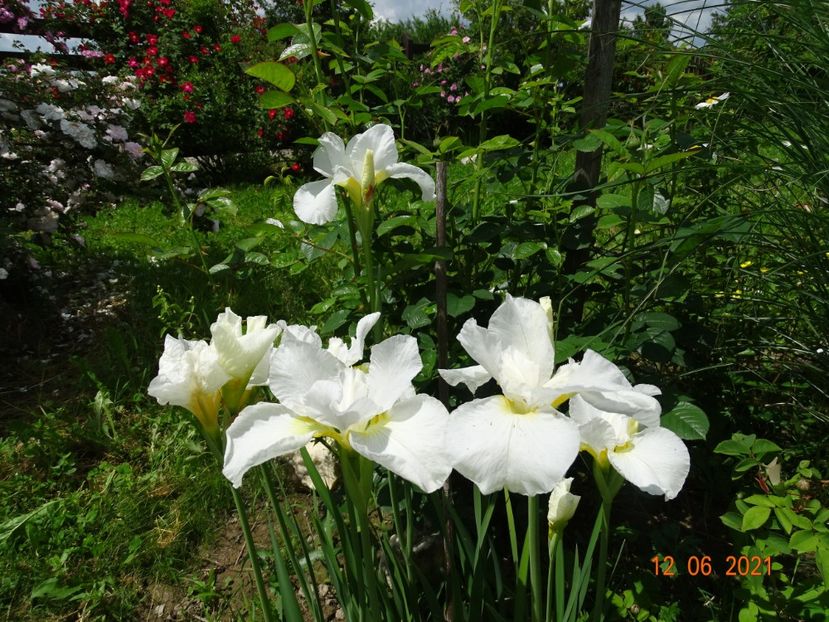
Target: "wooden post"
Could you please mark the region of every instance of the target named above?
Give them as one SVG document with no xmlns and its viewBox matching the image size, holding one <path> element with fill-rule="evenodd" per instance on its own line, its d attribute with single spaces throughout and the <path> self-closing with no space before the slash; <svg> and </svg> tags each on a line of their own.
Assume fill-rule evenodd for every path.
<svg viewBox="0 0 829 622">
<path fill-rule="evenodd" d="M 606 124 L 610 104 L 617 35 L 621 9 L 621 0 L 593 0 L 591 32 L 588 49 L 588 61 L 585 73 L 582 107 L 580 121 L 583 130 L 601 128 Z M 593 152 L 577 152 L 574 174 L 568 188 L 568 192 L 581 194 L 583 198 L 574 201 L 573 209 L 586 205 L 595 207 L 596 201 L 596 187 L 599 181 L 603 151 L 601 146 Z M 590 259 L 590 253 L 596 221 L 595 217 L 590 216 L 577 221 L 573 234 L 565 244 L 568 248 L 563 268 L 564 274 L 573 274 Z M 572 312 L 576 320 L 580 320 L 588 290 L 581 288 L 574 297 Z"/>
<path fill-rule="evenodd" d="M 447 287 L 446 260 L 440 259 L 435 262 L 436 288 L 438 368 L 446 368 L 448 364 L 448 328 L 447 305 Z M 436 164 L 437 177 L 436 184 L 436 248 L 441 249 L 446 248 L 446 173 L 447 163 L 441 161 Z M 442 377 L 438 377 L 438 395 L 443 404 L 448 407 L 448 386 Z"/>
</svg>

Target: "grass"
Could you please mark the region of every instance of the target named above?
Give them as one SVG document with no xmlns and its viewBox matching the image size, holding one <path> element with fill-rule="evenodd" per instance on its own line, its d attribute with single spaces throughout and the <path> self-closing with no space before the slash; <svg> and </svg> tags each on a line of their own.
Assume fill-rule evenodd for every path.
<svg viewBox="0 0 829 622">
<path fill-rule="evenodd" d="M 189 235 L 159 202 L 128 199 L 122 205 L 83 219 L 84 247 L 59 241 L 39 254 L 43 271 L 53 270 L 53 288 L 31 299 L 24 326 L 30 338 L 16 354 L 20 365 L 5 369 L 4 411 L 0 458 L 0 616 L 10 620 L 107 619 L 142 619 L 162 585 L 199 615 L 236 608 L 233 616 L 244 615 L 245 607 L 226 585 L 216 586 L 216 569 L 206 572 L 199 551 L 224 537 L 232 504 L 223 479 L 185 411 L 157 406 L 145 393 L 156 368 L 165 332 L 183 331 L 189 338 L 204 337 L 216 312 L 229 305 L 242 314 L 268 313 L 272 319 L 305 317 L 307 301 L 319 287 L 318 266 L 291 275 L 291 266 L 280 269 L 245 262 L 210 279 L 201 272 L 195 257 L 153 258 L 160 248 L 187 244 Z M 243 187 L 232 190 L 238 213 L 215 233 L 198 233 L 210 262 L 218 263 L 252 235 L 262 236 L 257 251 L 271 258 L 297 245 L 290 233 L 262 223 L 266 218 L 291 219 L 289 190 Z M 227 566 L 238 565 L 236 544 Z"/>
</svg>

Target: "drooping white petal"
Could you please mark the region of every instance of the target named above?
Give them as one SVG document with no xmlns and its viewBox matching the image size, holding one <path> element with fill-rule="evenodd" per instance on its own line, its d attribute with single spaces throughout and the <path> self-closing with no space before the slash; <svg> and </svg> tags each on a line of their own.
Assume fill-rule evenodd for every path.
<svg viewBox="0 0 829 622">
<path fill-rule="evenodd" d="M 372 347 L 368 375 L 369 396 L 382 412 L 389 409 L 394 403 L 398 401 L 411 386 L 411 382 L 422 368 L 422 363 L 417 345 L 417 341 L 414 337 L 406 335 L 395 335 Z"/>
<path fill-rule="evenodd" d="M 365 430 L 352 432 L 350 436 L 351 445 L 358 453 L 417 485 L 426 492 L 432 492 L 442 486 L 451 472 L 452 466 L 445 447 L 445 439 L 449 415 L 444 406 L 436 399 L 422 394 L 395 404 L 385 417 Z"/>
<path fill-rule="evenodd" d="M 579 394 L 589 403 L 601 411 L 623 414 L 632 417 L 646 427 L 660 427 L 661 404 L 655 398 L 632 389 L 630 390 L 600 391 L 583 391 Z"/>
<path fill-rule="evenodd" d="M 578 453 L 579 435 L 577 425 L 566 417 L 549 412 L 537 412 L 517 415 L 503 396 L 494 396 L 463 404 L 450 415 L 446 449 L 453 458 L 455 469 L 475 483 L 485 495 L 506 487 L 511 491 L 527 495 L 532 495 L 550 492 L 557 482 L 563 478 Z"/>
<path fill-rule="evenodd" d="M 468 367 L 455 369 L 438 369 L 439 373 L 444 380 L 451 386 L 456 386 L 462 383 L 474 394 L 478 388 L 489 381 L 492 377 L 483 366 L 478 365 Z"/>
<path fill-rule="evenodd" d="M 326 177 L 333 177 L 334 173 L 336 167 L 347 165 L 345 150 L 345 146 L 341 138 L 335 134 L 330 132 L 325 132 L 319 139 L 319 146 L 315 151 L 313 157 L 313 166 L 315 170 Z"/>
<path fill-rule="evenodd" d="M 337 211 L 337 202 L 334 184 L 330 178 L 324 180 L 306 183 L 298 189 L 293 198 L 293 207 L 298 217 L 304 222 L 311 224 L 325 224 L 334 219 Z"/>
<path fill-rule="evenodd" d="M 319 425 L 310 420 L 298 418 L 292 411 L 280 404 L 263 402 L 244 408 L 226 431 L 227 443 L 225 452 L 223 474 L 237 489 L 241 484 L 244 474 L 250 469 L 271 459 L 294 451 L 306 445 L 320 429 Z"/>
<path fill-rule="evenodd" d="M 324 382 L 339 384 L 340 371 L 344 367 L 334 356 L 315 344 L 295 340 L 289 337 L 283 341 L 272 356 L 269 380 L 269 387 L 280 402 L 292 409 L 302 412 L 303 406 L 308 403 L 307 397 L 312 394 L 315 383 Z"/>
<path fill-rule="evenodd" d="M 664 428 L 648 428 L 632 437 L 632 447 L 619 451 L 608 451 L 608 458 L 611 465 L 626 479 L 644 491 L 655 495 L 664 494 L 667 501 L 673 499 L 680 491 L 690 470 L 690 458 L 687 448 L 678 436 Z"/>
<path fill-rule="evenodd" d="M 427 202 L 434 201 L 436 197 L 435 190 L 435 183 L 432 177 L 425 171 L 413 165 L 406 163 L 397 163 L 382 167 L 378 164 L 375 155 L 375 164 L 378 170 L 385 174 L 379 175 L 381 179 L 385 176 L 395 179 L 405 178 L 410 179 L 417 183 L 421 190 L 421 200 Z"/>
</svg>

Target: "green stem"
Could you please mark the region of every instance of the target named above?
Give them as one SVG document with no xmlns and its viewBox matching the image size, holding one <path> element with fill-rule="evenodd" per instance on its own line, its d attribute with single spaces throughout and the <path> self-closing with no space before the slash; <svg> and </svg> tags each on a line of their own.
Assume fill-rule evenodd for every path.
<svg viewBox="0 0 829 622">
<path fill-rule="evenodd" d="M 179 199 L 173 183 L 172 177 L 168 168 L 161 162 L 162 167 L 166 183 L 176 210 L 179 214 L 181 219 L 186 221 L 193 239 L 194 247 L 201 261 L 204 272 L 210 281 L 212 281 L 212 276 L 206 264 L 199 240 L 193 227 L 193 215 L 192 213 L 185 217 L 185 211 Z"/>
<path fill-rule="evenodd" d="M 625 480 L 613 470 L 608 467 L 603 467 L 599 460 L 594 460 L 593 471 L 595 481 L 602 497 L 602 504 L 600 510 L 601 524 L 599 562 L 597 573 L 595 601 L 590 622 L 599 622 L 604 619 L 604 607 L 606 595 L 606 580 L 607 562 L 611 524 L 611 509 L 614 498 Z"/>
<path fill-rule="evenodd" d="M 530 548 L 529 554 L 531 594 L 532 606 L 532 618 L 533 622 L 542 622 L 542 603 L 543 591 L 541 583 L 540 550 L 538 516 L 538 497 L 534 495 L 528 498 L 527 511 L 528 509 L 528 544 Z"/>
<path fill-rule="evenodd" d="M 361 270 L 361 264 L 359 256 L 360 255 L 356 236 L 357 226 L 355 222 L 352 206 L 349 200 L 345 200 L 345 205 L 351 250 L 353 259 L 354 271 L 355 277 L 359 278 Z M 364 291 L 361 288 L 359 291 L 361 302 L 367 310 L 369 307 L 369 302 Z"/>
<path fill-rule="evenodd" d="M 272 622 L 275 620 L 271 611 L 270 605 L 258 557 L 249 524 L 247 513 L 243 502 L 237 489 L 231 486 L 231 490 L 236 508 L 239 520 L 243 533 L 250 562 L 253 570 L 257 589 L 265 621 Z"/>
<path fill-rule="evenodd" d="M 310 0 L 305 0 L 305 19 L 308 32 L 309 45 L 313 62 L 317 84 L 319 86 L 326 87 L 323 81 L 321 64 L 319 59 L 316 35 L 313 26 L 312 14 L 314 2 Z M 323 125 L 326 131 L 329 129 L 327 121 L 323 118 Z M 317 97 L 315 92 L 314 98 L 316 101 Z"/>
</svg>

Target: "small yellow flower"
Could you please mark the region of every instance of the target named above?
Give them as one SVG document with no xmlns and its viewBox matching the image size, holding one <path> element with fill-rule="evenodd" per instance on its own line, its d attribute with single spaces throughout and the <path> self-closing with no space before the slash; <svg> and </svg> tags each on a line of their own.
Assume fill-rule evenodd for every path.
<svg viewBox="0 0 829 622">
<path fill-rule="evenodd" d="M 749 267 L 754 263 L 750 260 L 746 260 L 748 261 L 745 261 L 740 264 L 740 268 L 742 268 L 744 269 Z"/>
<path fill-rule="evenodd" d="M 760 270 L 760 272 L 764 274 L 768 272 L 769 270 L 769 268 L 767 267 L 761 267 Z"/>
</svg>

